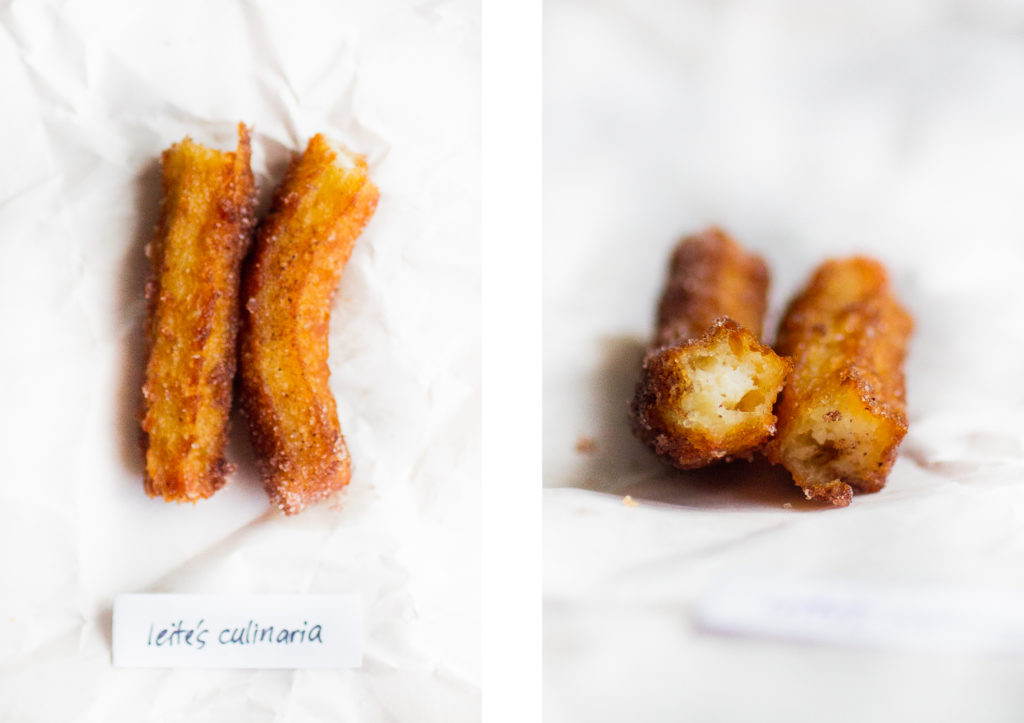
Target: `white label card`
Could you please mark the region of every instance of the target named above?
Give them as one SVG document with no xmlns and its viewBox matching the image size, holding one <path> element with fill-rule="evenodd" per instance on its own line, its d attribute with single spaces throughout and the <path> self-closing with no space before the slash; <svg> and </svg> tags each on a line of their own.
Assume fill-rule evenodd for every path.
<svg viewBox="0 0 1024 723">
<path fill-rule="evenodd" d="M 708 632 L 885 649 L 1008 653 L 1024 651 L 1024 601 L 1019 594 L 1007 591 L 938 586 L 897 585 L 834 580 L 779 578 L 755 576 L 731 579 L 713 587 L 698 600 L 695 610 L 696 625 Z"/>
<path fill-rule="evenodd" d="M 362 657 L 361 602 L 358 595 L 260 595 L 146 594 L 122 594 L 115 598 L 113 610 L 113 664 L 118 667 L 195 668 L 248 668 L 279 669 L 360 667 Z"/>
</svg>

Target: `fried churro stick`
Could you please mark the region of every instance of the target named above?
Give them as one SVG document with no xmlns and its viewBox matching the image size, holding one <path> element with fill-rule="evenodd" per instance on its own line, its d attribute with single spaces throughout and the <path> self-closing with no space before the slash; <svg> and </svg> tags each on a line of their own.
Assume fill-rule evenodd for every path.
<svg viewBox="0 0 1024 723">
<path fill-rule="evenodd" d="M 335 401 L 329 387 L 328 340 L 331 301 L 342 271 L 358 236 L 375 211 L 378 189 L 368 180 L 366 161 L 316 134 L 302 155 L 294 160 L 276 193 L 271 213 L 259 227 L 254 253 L 244 281 L 245 306 L 240 346 L 241 404 L 247 418 L 263 479 L 271 501 L 290 515 L 347 485 L 350 475 L 350 457 L 339 426 Z"/>
<path fill-rule="evenodd" d="M 712 229 L 684 240 L 673 253 L 668 280 L 659 306 L 657 341 L 645 358 L 642 375 L 629 408 L 634 434 L 657 454 L 680 469 L 690 469 L 733 458 L 748 458 L 775 432 L 774 402 L 789 369 L 789 363 L 757 340 L 765 313 L 768 278 L 766 267 L 759 257 L 745 252 L 721 230 Z"/>
<path fill-rule="evenodd" d="M 676 246 L 671 257 L 667 281 L 658 308 L 655 347 L 684 344 L 702 335 L 719 317 L 728 316 L 760 339 L 767 300 L 769 277 L 765 264 L 759 256 L 747 252 L 733 239 L 721 229 L 712 227 L 698 234 L 689 236 Z"/>
<path fill-rule="evenodd" d="M 210 496 L 223 485 L 230 467 L 224 459 L 236 358 L 240 266 L 251 237 L 255 199 L 248 130 L 239 123 L 237 151 L 231 152 L 214 151 L 185 138 L 162 154 L 163 199 L 157 232 L 147 251 L 151 261 L 146 328 L 147 352 L 146 379 L 143 389 L 142 444 L 145 455 L 145 491 L 151 496 L 161 496 L 167 501 L 193 501 Z"/>
<path fill-rule="evenodd" d="M 781 326 L 776 347 L 780 353 L 792 355 L 795 367 L 777 405 L 779 433 L 765 451 L 772 462 L 786 466 L 807 497 L 840 506 L 849 505 L 853 491 L 874 492 L 883 487 L 907 428 L 902 364 L 913 321 L 892 294 L 884 268 L 875 260 L 860 257 L 826 262 L 815 273 L 808 287 L 792 301 Z"/>
</svg>

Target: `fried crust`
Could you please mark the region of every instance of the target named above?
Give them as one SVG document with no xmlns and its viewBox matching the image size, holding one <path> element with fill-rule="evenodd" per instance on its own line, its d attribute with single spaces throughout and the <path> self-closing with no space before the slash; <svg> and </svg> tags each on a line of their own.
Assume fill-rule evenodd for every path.
<svg viewBox="0 0 1024 723">
<path fill-rule="evenodd" d="M 254 218 L 254 181 L 250 166 L 250 142 L 248 128 L 239 123 L 237 150 L 230 152 L 211 150 L 186 138 L 162 153 L 163 200 L 155 238 L 146 250 L 152 264 L 147 288 L 146 353 L 147 359 L 143 398 L 141 443 L 145 456 L 145 491 L 151 496 L 161 496 L 166 501 L 194 501 L 208 497 L 223 485 L 230 466 L 225 459 L 233 379 L 235 374 L 240 266 L 250 242 Z"/>
<path fill-rule="evenodd" d="M 355 242 L 377 206 L 378 190 L 368 179 L 365 159 L 350 153 L 319 135 L 313 137 L 302 155 L 294 159 L 275 195 L 271 212 L 258 229 L 254 251 L 246 269 L 243 292 L 245 303 L 239 351 L 240 363 L 241 406 L 248 422 L 264 483 L 272 502 L 291 515 L 347 485 L 350 475 L 350 458 L 338 421 L 335 400 L 329 387 L 328 342 L 331 300 Z"/>
<path fill-rule="evenodd" d="M 645 359 L 642 374 L 629 409 L 634 434 L 658 455 L 680 469 L 692 469 L 735 458 L 748 458 L 775 432 L 774 402 L 789 369 L 789 362 L 758 342 L 767 303 L 768 273 L 762 258 L 745 251 L 723 230 L 713 227 L 684 239 L 673 251 L 664 290 L 658 307 L 656 339 Z"/>
<path fill-rule="evenodd" d="M 700 233 L 689 236 L 677 245 L 672 254 L 668 276 L 657 312 L 657 333 L 654 347 L 683 344 L 702 335 L 719 317 L 728 316 L 751 331 L 755 337 L 760 338 L 766 306 L 769 277 L 765 262 L 758 256 L 747 252 L 730 236 L 720 228 L 712 227 Z"/>
<path fill-rule="evenodd" d="M 700 338 L 683 345 L 661 347 L 648 355 L 630 409 L 634 434 L 658 455 L 680 469 L 691 469 L 736 458 L 749 458 L 776 432 L 773 405 L 790 369 L 790 363 L 759 342 L 751 332 L 724 316 L 717 320 Z"/>
<path fill-rule="evenodd" d="M 903 365 L 907 341 L 912 330 L 912 318 L 893 295 L 884 267 L 872 258 L 858 257 L 828 261 L 818 268 L 806 289 L 791 302 L 779 329 L 776 351 L 793 357 L 794 368 L 776 406 L 779 434 L 765 449 L 771 462 L 786 466 L 807 497 L 843 507 L 851 502 L 853 492 L 873 492 L 883 488 L 907 429 Z"/>
</svg>

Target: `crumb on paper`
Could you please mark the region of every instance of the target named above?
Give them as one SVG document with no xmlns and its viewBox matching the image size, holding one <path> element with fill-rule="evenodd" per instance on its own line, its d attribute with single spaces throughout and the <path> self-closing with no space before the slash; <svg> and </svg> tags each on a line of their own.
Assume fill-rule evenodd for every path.
<svg viewBox="0 0 1024 723">
<path fill-rule="evenodd" d="M 629 507 L 637 507 L 638 503 L 635 501 L 633 499 L 630 495 L 626 495 L 623 499 L 623 505 Z"/>
<path fill-rule="evenodd" d="M 792 503 L 788 502 L 787 502 L 782 505 L 783 509 L 792 509 L 793 507 Z"/>
<path fill-rule="evenodd" d="M 576 446 L 576 451 L 583 454 L 589 454 L 595 452 L 597 448 L 596 440 L 590 436 L 580 436 L 577 441 Z"/>
</svg>

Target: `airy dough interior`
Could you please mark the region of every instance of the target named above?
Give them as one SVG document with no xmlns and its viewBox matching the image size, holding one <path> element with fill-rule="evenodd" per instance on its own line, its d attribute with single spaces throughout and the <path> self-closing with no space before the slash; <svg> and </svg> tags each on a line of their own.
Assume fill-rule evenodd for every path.
<svg viewBox="0 0 1024 723">
<path fill-rule="evenodd" d="M 834 399 L 831 403 L 816 405 L 802 414 L 789 456 L 789 463 L 795 466 L 795 476 L 802 484 L 823 485 L 838 480 L 857 486 L 875 472 L 873 465 L 877 464 L 876 448 L 886 442 L 880 438 L 879 420 L 867 412 L 854 408 L 849 404 L 838 405 Z"/>
<path fill-rule="evenodd" d="M 681 360 L 692 388 L 677 398 L 673 411 L 674 422 L 682 427 L 701 430 L 714 437 L 746 422 L 758 423 L 766 416 L 770 416 L 779 382 L 777 370 L 769 357 L 756 349 L 747 347 L 742 340 L 731 334 L 715 340 L 711 347 L 695 350 Z M 765 389 L 773 393 L 766 395 Z"/>
</svg>

